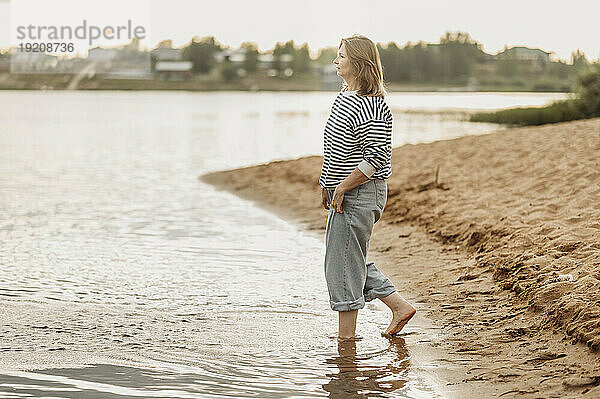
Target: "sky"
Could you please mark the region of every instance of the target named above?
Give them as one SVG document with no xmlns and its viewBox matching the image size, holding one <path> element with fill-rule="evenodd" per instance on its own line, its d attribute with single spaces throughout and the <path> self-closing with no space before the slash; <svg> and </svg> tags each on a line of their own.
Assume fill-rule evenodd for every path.
<svg viewBox="0 0 600 399">
<path fill-rule="evenodd" d="M 341 38 L 357 33 L 365 35 L 375 42 L 386 43 L 393 41 L 401 46 L 410 41 L 438 42 L 446 31 L 466 31 L 483 46 L 484 51 L 495 54 L 506 46 L 525 46 L 538 48 L 554 53 L 553 58 L 569 61 L 571 53 L 577 49 L 583 50 L 589 60 L 600 59 L 600 25 L 597 21 L 600 14 L 600 0 L 582 0 L 559 1 L 553 0 L 508 0 L 500 1 L 478 0 L 444 0 L 394 1 L 382 0 L 372 3 L 362 0 L 327 1 L 306 0 L 300 1 L 268 0 L 221 0 L 215 1 L 193 0 L 148 0 L 151 24 L 145 46 L 151 48 L 163 39 L 172 39 L 174 46 L 182 46 L 195 36 L 214 36 L 222 44 L 236 47 L 245 41 L 255 42 L 261 51 L 273 48 L 276 43 L 293 39 L 297 44 L 308 43 L 314 55 L 318 48 L 338 45 Z M 0 0 L 0 48 L 8 48 L 11 42 L 9 29 L 10 15 L 10 0 Z M 63 7 L 61 13 L 74 18 L 83 19 L 82 11 Z M 103 3 L 87 0 L 78 0 L 91 6 Z M 40 4 L 53 4 L 54 0 L 39 0 Z"/>
</svg>

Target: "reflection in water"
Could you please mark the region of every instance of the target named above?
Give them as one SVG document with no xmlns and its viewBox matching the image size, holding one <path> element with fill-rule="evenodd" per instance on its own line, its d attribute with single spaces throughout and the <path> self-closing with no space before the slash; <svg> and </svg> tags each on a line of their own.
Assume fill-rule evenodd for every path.
<svg viewBox="0 0 600 399">
<path fill-rule="evenodd" d="M 130 398 L 140 397 L 181 398 L 251 398 L 327 397 L 343 399 L 380 397 L 384 398 L 440 398 L 436 393 L 414 387 L 422 384 L 416 378 L 406 342 L 402 337 L 388 338 L 388 346 L 381 349 L 371 348 L 366 352 L 357 351 L 356 341 L 340 341 L 337 346 L 337 356 L 317 356 L 316 362 L 305 364 L 293 356 L 259 356 L 251 358 L 242 356 L 234 362 L 218 359 L 197 361 L 194 366 L 156 361 L 143 367 L 106 364 L 97 364 L 85 367 L 52 369 L 29 371 L 0 371 L 0 397 L 81 398 L 103 398 L 107 397 Z M 313 389 L 310 382 L 320 382 Z"/>
<path fill-rule="evenodd" d="M 389 393 L 403 388 L 408 380 L 408 373 L 410 362 L 410 356 L 406 347 L 406 343 L 402 337 L 389 337 L 390 347 L 384 351 L 395 351 L 394 357 L 389 359 L 389 363 L 382 366 L 373 365 L 368 362 L 375 354 L 357 356 L 355 340 L 338 341 L 338 356 L 328 359 L 326 363 L 336 365 L 340 371 L 336 374 L 330 373 L 326 375 L 332 379 L 321 387 L 329 393 L 329 398 L 363 398 L 382 397 L 382 393 Z"/>
</svg>

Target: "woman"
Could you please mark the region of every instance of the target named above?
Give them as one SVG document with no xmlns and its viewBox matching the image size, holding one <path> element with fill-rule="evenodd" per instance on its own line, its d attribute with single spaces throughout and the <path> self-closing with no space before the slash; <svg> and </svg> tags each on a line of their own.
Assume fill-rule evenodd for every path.
<svg viewBox="0 0 600 399">
<path fill-rule="evenodd" d="M 326 231 L 325 273 L 332 310 L 339 312 L 339 340 L 358 339 L 355 335 L 357 312 L 369 301 L 379 297 L 392 311 L 392 320 L 389 326 L 381 335 L 389 337 L 400 331 L 417 310 L 398 294 L 390 280 L 379 271 L 372 262 L 367 263 L 366 258 L 373 226 L 380 218 L 387 199 L 387 180 L 391 174 L 391 152 L 392 114 L 384 100 L 383 74 L 378 50 L 371 40 L 362 35 L 355 35 L 341 40 L 337 56 L 333 62 L 336 66 L 337 74 L 345 80 L 341 91 L 336 97 L 324 131 L 324 158 L 319 183 L 322 188 L 322 200 L 324 208 L 329 210 Z"/>
</svg>

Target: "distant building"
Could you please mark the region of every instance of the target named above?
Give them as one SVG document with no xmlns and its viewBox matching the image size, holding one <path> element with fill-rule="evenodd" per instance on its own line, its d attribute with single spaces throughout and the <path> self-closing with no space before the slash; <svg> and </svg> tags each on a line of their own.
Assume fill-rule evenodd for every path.
<svg viewBox="0 0 600 399">
<path fill-rule="evenodd" d="M 279 58 L 282 63 L 290 63 L 294 60 L 294 56 L 291 54 L 281 54 Z"/>
<path fill-rule="evenodd" d="M 275 64 L 276 58 L 273 54 L 259 54 L 257 61 L 257 70 L 260 71 L 266 72 L 269 77 L 278 76 L 279 71 L 274 68 Z M 284 75 L 289 77 L 293 73 L 293 69 L 289 68 L 289 64 L 294 60 L 294 56 L 290 54 L 282 54 L 277 57 L 277 59 L 279 62 L 279 68 L 284 68 Z M 285 70 L 288 70 L 288 73 L 285 73 Z"/>
<path fill-rule="evenodd" d="M 234 64 L 241 64 L 245 61 L 246 57 L 245 50 L 240 49 L 238 50 L 231 49 L 227 49 L 215 54 L 215 59 L 217 63 L 221 63 L 225 61 L 228 61 Z"/>
<path fill-rule="evenodd" d="M 10 69 L 12 73 L 31 73 L 48 71 L 46 72 L 53 72 L 58 63 L 58 57 L 54 55 L 50 55 L 39 52 L 32 52 L 20 51 L 18 47 L 14 47 L 9 50 L 10 56 Z"/>
<path fill-rule="evenodd" d="M 257 69 L 260 71 L 266 71 L 272 68 L 273 64 L 274 58 L 272 54 L 259 54 L 257 60 Z"/>
<path fill-rule="evenodd" d="M 533 63 L 537 62 L 545 64 L 550 62 L 550 53 L 537 48 L 530 48 L 520 46 L 522 47 L 513 47 L 505 50 L 497 54 L 496 58 L 502 59 L 503 58 L 510 57 L 520 61 L 525 62 Z"/>
<path fill-rule="evenodd" d="M 160 61 L 155 64 L 155 72 L 156 76 L 160 79 L 167 80 L 183 80 L 188 78 L 192 75 L 193 62 L 189 61 Z"/>
<path fill-rule="evenodd" d="M 87 60 L 93 62 L 103 62 L 115 60 L 119 56 L 119 51 L 116 49 L 107 49 L 99 47 L 96 47 L 89 50 L 88 53 Z"/>
<path fill-rule="evenodd" d="M 191 72 L 194 64 L 190 61 L 183 61 L 183 49 L 173 48 L 169 46 L 162 46 L 154 49 L 150 52 L 151 56 L 155 61 L 153 71 L 156 77 L 165 80 L 181 80 L 186 79 Z"/>
<path fill-rule="evenodd" d="M 182 60 L 183 56 L 183 50 L 181 49 L 166 47 L 160 47 L 151 51 L 151 55 L 158 61 L 178 61 Z"/>
</svg>

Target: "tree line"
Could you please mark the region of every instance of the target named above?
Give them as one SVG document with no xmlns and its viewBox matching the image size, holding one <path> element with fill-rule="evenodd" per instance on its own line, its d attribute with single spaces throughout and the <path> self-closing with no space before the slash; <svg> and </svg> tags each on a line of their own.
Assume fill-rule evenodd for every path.
<svg viewBox="0 0 600 399">
<path fill-rule="evenodd" d="M 400 48 L 395 42 L 377 45 L 380 54 L 386 83 L 425 83 L 466 84 L 474 78 L 483 83 L 498 84 L 527 85 L 533 77 L 538 85 L 535 89 L 543 89 L 546 84 L 551 91 L 553 85 L 559 84 L 571 86 L 575 84 L 578 73 L 592 64 L 580 50 L 572 53 L 571 62 L 557 61 L 534 63 L 527 63 L 515 57 L 508 56 L 495 56 L 485 52 L 482 45 L 465 32 L 447 32 L 440 39 L 439 43 L 408 43 Z M 331 63 L 337 52 L 337 47 L 320 48 L 316 59 L 311 58 L 308 44 L 296 45 L 293 40 L 282 43 L 277 43 L 271 50 L 264 52 L 273 56 L 271 68 L 281 73 L 285 68 L 291 68 L 295 74 L 308 74 L 317 72 L 320 66 Z M 214 55 L 228 48 L 211 36 L 191 40 L 183 49 L 185 59 L 193 62 L 195 72 L 207 74 L 218 65 Z M 256 44 L 244 41 L 239 50 L 246 55 L 240 66 L 249 73 L 255 73 L 259 64 L 260 53 Z M 225 67 L 232 68 L 230 61 L 224 60 Z"/>
</svg>

